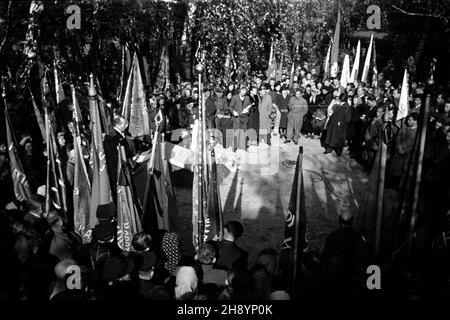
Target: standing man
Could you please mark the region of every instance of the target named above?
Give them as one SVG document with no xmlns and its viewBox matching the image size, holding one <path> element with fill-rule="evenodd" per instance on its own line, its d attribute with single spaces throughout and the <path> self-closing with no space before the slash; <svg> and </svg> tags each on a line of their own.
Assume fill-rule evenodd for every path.
<svg viewBox="0 0 450 320">
<path fill-rule="evenodd" d="M 254 85 L 250 90 L 250 95 L 249 95 L 251 103 L 253 106 L 250 108 L 248 124 L 248 128 L 249 145 L 257 146 L 258 137 L 259 133 L 259 110 L 260 98 L 258 94 L 258 89 Z"/>
<path fill-rule="evenodd" d="M 227 131 L 233 128 L 232 119 L 231 114 L 228 108 L 228 103 L 226 99 L 223 95 L 224 90 L 220 87 L 216 87 L 215 92 L 216 92 L 214 102 L 216 110 L 215 117 L 216 128 L 221 132 L 222 138 L 218 141 L 224 146 L 222 147 L 227 148 L 231 146 L 231 142 L 227 140 Z"/>
<path fill-rule="evenodd" d="M 117 182 L 118 154 L 119 146 L 125 146 L 126 159 L 131 159 L 136 153 L 134 144 L 131 139 L 127 138 L 125 132 L 128 127 L 128 121 L 123 117 L 118 115 L 113 119 L 114 131 L 110 135 L 106 135 L 104 141 L 104 147 L 105 153 L 108 169 L 108 173 L 110 180 L 111 191 L 114 201 L 116 200 L 117 192 Z"/>
<path fill-rule="evenodd" d="M 308 105 L 306 100 L 302 96 L 302 89 L 296 89 L 295 96 L 290 99 L 289 104 L 289 109 L 287 129 L 287 140 L 283 143 L 289 143 L 293 139 L 295 144 L 298 144 L 298 140 L 301 135 L 300 134 L 302 127 L 303 123 L 303 119 L 308 110 Z"/>
<path fill-rule="evenodd" d="M 333 107 L 333 112 L 329 120 L 327 130 L 327 134 L 325 139 L 325 143 L 326 149 L 324 154 L 331 153 L 334 149 L 338 157 L 340 156 L 345 145 L 346 138 L 347 132 L 347 128 L 351 120 L 351 109 L 347 102 L 347 97 L 345 93 L 341 93 L 336 99 L 335 97 L 336 103 Z"/>
<path fill-rule="evenodd" d="M 248 113 L 250 109 L 251 105 L 250 99 L 247 95 L 247 88 L 244 86 L 240 88 L 239 94 L 233 96 L 229 106 L 229 109 L 232 114 L 233 118 L 233 151 L 236 151 L 237 149 L 245 151 L 246 145 L 246 136 L 245 132 L 247 128 L 248 117 Z"/>
<path fill-rule="evenodd" d="M 261 90 L 262 96 L 262 100 L 259 106 L 259 144 L 263 139 L 266 144 L 270 145 L 271 121 L 270 116 L 272 109 L 272 98 L 270 94 L 271 86 L 267 83 L 262 85 Z"/>
<path fill-rule="evenodd" d="M 283 86 L 282 89 L 282 94 L 278 97 L 279 107 L 278 105 L 281 114 L 279 126 L 280 133 L 281 137 L 287 138 L 286 137 L 286 133 L 288 121 L 289 105 L 290 100 L 292 97 L 289 93 L 289 89 L 287 86 Z"/>
</svg>

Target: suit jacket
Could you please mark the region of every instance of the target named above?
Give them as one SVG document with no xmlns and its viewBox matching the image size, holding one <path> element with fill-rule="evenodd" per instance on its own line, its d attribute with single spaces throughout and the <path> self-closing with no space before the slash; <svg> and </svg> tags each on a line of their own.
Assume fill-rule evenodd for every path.
<svg viewBox="0 0 450 320">
<path fill-rule="evenodd" d="M 109 175 L 112 194 L 115 200 L 116 194 L 117 179 L 118 157 L 118 147 L 122 145 L 125 147 L 125 152 L 127 159 L 131 159 L 136 153 L 136 149 L 132 140 L 126 137 L 124 137 L 118 132 L 115 129 L 111 135 L 106 135 L 104 141 L 104 147 L 107 165 L 108 167 L 108 175 Z"/>
<path fill-rule="evenodd" d="M 216 268 L 224 269 L 228 270 L 232 267 L 234 263 L 238 261 L 243 263 L 246 267 L 248 258 L 248 253 L 244 250 L 240 248 L 233 242 L 227 240 L 223 240 L 216 243 L 216 248 L 217 246 L 218 252 L 217 259 L 215 264 Z"/>
<path fill-rule="evenodd" d="M 248 96 L 245 96 L 243 100 L 242 101 L 239 95 L 239 94 L 232 96 L 232 98 L 229 106 L 229 110 L 230 110 L 232 114 L 234 110 L 235 111 L 240 115 L 245 108 L 251 104 L 250 100 Z"/>
</svg>

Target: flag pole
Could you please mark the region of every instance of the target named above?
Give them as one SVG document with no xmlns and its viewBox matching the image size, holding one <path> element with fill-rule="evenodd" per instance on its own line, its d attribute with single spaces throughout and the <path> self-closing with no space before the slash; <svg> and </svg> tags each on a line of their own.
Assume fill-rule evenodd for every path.
<svg viewBox="0 0 450 320">
<path fill-rule="evenodd" d="M 375 228 L 375 241 L 374 245 L 375 257 L 378 257 L 380 246 L 381 233 L 383 212 L 384 199 L 385 177 L 386 166 L 387 154 L 387 145 L 382 139 L 380 142 L 380 163 L 378 180 L 377 199 L 376 223 Z M 388 107 L 386 107 L 385 113 L 385 117 L 387 117 L 388 111 Z"/>
<path fill-rule="evenodd" d="M 297 186 L 296 206 L 295 225 L 294 245 L 293 262 L 293 278 L 292 285 L 294 290 L 296 287 L 297 274 L 298 266 L 297 268 L 298 260 L 298 249 L 299 241 L 300 219 L 300 207 L 301 191 L 301 187 L 303 179 L 302 174 L 303 152 L 303 146 L 300 146 L 299 149 L 298 161 L 298 165 L 299 171 L 298 169 Z"/>
<path fill-rule="evenodd" d="M 197 244 L 198 248 L 203 244 L 204 240 L 204 229 L 203 231 L 204 223 L 204 210 L 205 206 L 204 204 L 206 201 L 204 194 L 204 162 L 204 144 L 203 137 L 204 139 L 203 124 L 203 105 L 204 99 L 203 95 L 202 74 L 205 69 L 204 60 L 205 62 L 205 56 L 204 52 L 200 53 L 201 45 L 200 40 L 197 51 L 196 56 L 199 63 L 195 66 L 195 70 L 198 75 L 199 103 L 198 136 L 197 144 L 198 162 L 198 212 L 197 227 L 198 225 Z"/>
</svg>

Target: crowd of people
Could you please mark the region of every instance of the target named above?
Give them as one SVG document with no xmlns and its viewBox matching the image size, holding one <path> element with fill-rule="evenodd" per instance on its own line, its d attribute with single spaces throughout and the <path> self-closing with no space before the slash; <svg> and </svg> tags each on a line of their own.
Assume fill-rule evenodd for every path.
<svg viewBox="0 0 450 320">
<path fill-rule="evenodd" d="M 45 213 L 45 179 L 46 161 L 38 136 L 32 136 L 23 130 L 18 136 L 21 160 L 33 195 L 26 204 L 15 199 L 5 143 L 0 148 L 1 231 L 0 252 L 2 256 L 0 287 L 1 299 L 58 300 L 110 299 L 191 300 L 290 299 L 294 297 L 341 298 L 370 296 L 365 285 L 365 267 L 373 261 L 371 246 L 353 226 L 353 218 L 347 211 L 339 214 L 340 229 L 329 235 L 322 253 L 312 251 L 304 253 L 300 279 L 294 290 L 279 269 L 279 252 L 272 247 L 259 252 L 255 265 L 248 266 L 248 253 L 235 243 L 245 230 L 239 221 L 226 222 L 223 240 L 205 243 L 191 256 L 182 256 L 177 233 L 162 230 L 157 240 L 145 231 L 133 235 L 133 249 L 131 253 L 122 252 L 115 242 L 115 204 L 99 206 L 96 214 L 100 222 L 93 230 L 91 244 L 83 244 L 73 229 L 73 221 L 54 210 Z M 298 144 L 301 138 L 320 140 L 326 154 L 335 152 L 338 157 L 347 152 L 369 172 L 381 141 L 388 142 L 388 187 L 398 187 L 418 133 L 419 112 L 424 100 L 425 86 L 413 81 L 409 91 L 409 114 L 400 126 L 396 121 L 401 88 L 386 78 L 376 86 L 363 83 L 350 83 L 344 88 L 337 77 L 330 79 L 319 73 L 317 67 L 305 63 L 297 68 L 293 76 L 286 70 L 276 79 L 258 72 L 232 80 L 219 77 L 204 85 L 206 126 L 214 130 L 217 142 L 239 154 L 253 146 L 270 146 L 272 136 L 278 135 L 284 144 Z M 448 231 L 447 219 L 450 173 L 448 168 L 450 151 L 450 88 L 441 87 L 433 92 L 423 167 L 427 210 L 432 210 L 428 230 L 430 238 Z M 199 116 L 199 100 L 198 83 L 183 83 L 161 92 L 153 92 L 148 97 L 148 110 L 151 132 L 163 132 L 168 140 L 178 129 L 188 133 Z M 113 196 L 117 180 L 117 145 L 125 146 L 127 158 L 131 159 L 151 144 L 151 139 L 132 140 L 127 134 L 128 121 L 114 107 L 113 129 L 104 139 L 110 181 Z M 71 108 L 68 104 L 67 116 L 56 116 L 57 141 L 69 194 L 73 191 L 74 151 L 72 140 L 73 123 Z M 73 266 L 79 266 L 81 271 L 81 286 L 70 287 Z M 389 292 L 394 298 L 405 285 L 397 283 Z M 448 279 L 448 270 L 439 275 L 444 284 Z M 412 292 L 401 291 L 405 298 Z M 448 257 L 439 263 L 447 263 Z"/>
</svg>

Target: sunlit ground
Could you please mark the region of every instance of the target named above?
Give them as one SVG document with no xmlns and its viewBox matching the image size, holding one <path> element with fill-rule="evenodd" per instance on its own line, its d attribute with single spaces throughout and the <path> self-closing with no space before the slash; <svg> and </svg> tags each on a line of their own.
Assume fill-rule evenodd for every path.
<svg viewBox="0 0 450 320">
<path fill-rule="evenodd" d="M 356 217 L 367 181 L 367 176 L 356 162 L 348 157 L 345 150 L 340 159 L 333 153 L 325 155 L 318 139 L 314 140 L 301 138 L 298 145 L 272 142 L 272 148 L 253 148 L 243 155 L 240 168 L 233 167 L 229 163 L 219 166 L 220 193 L 225 220 L 241 220 L 245 229 L 244 235 L 238 240 L 238 244 L 250 253 L 250 263 L 253 262 L 258 252 L 266 247 L 279 248 L 283 239 L 285 221 L 295 170 L 294 161 L 296 161 L 300 145 L 304 147 L 303 169 L 308 228 L 307 229 L 310 250 L 322 251 L 326 235 L 338 227 L 337 218 L 340 210 L 350 210 Z M 180 214 L 180 235 L 183 251 L 189 254 L 192 250 L 192 224 L 191 219 L 192 205 L 191 174 L 185 170 L 175 172 L 174 180 Z M 219 160 L 224 154 L 220 146 L 216 150 Z"/>
</svg>

